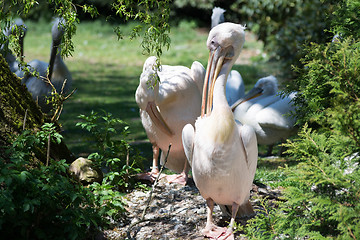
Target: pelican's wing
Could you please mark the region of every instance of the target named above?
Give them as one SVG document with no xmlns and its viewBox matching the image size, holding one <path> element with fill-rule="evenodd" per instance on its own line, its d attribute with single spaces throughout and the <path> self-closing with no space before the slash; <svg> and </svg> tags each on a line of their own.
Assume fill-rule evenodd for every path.
<svg viewBox="0 0 360 240">
<path fill-rule="evenodd" d="M 297 93 L 292 93 L 292 94 L 283 98 L 279 98 L 279 100 L 260 111 L 258 113 L 256 116 L 257 121 L 261 127 L 268 127 L 278 129 L 293 129 L 296 119 L 288 114 L 295 110 L 295 107 L 291 101 L 296 94 Z"/>
<path fill-rule="evenodd" d="M 242 125 L 238 124 L 238 129 L 240 134 L 241 140 L 242 143 L 246 153 L 246 161 L 251 175 L 252 177 L 255 173 L 257 165 L 258 152 L 256 135 L 254 130 L 251 126 L 247 125 Z"/>
<path fill-rule="evenodd" d="M 186 124 L 188 125 L 185 125 L 182 131 L 182 141 L 184 149 L 184 151 L 190 166 L 192 165 L 192 161 L 194 144 L 194 135 L 195 137 L 194 127 L 190 124 Z"/>
<path fill-rule="evenodd" d="M 201 93 L 202 93 L 205 76 L 206 71 L 205 70 L 205 69 L 201 63 L 197 61 L 194 61 L 191 67 L 191 75 L 194 80 L 195 81 L 198 88 L 200 92 Z"/>
<path fill-rule="evenodd" d="M 245 95 L 245 86 L 242 78 L 239 72 L 235 70 L 232 70 L 229 74 L 227 79 L 226 88 L 226 97 L 229 104 L 231 106 L 238 100 L 244 97 Z"/>
</svg>

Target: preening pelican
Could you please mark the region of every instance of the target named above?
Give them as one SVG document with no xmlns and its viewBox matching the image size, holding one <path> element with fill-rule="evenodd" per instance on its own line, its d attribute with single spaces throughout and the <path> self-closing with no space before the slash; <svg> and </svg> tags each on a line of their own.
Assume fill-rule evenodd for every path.
<svg viewBox="0 0 360 240">
<path fill-rule="evenodd" d="M 26 76 L 22 79 L 22 83 L 26 84 L 26 85 L 34 100 L 38 102 L 44 113 L 50 111 L 51 107 L 46 102 L 46 97 L 50 95 L 52 91 L 52 87 L 46 82 L 47 76 L 59 94 L 62 90 L 64 93 L 68 92 L 71 86 L 72 82 L 72 77 L 60 54 L 60 46 L 64 30 L 62 20 L 63 19 L 57 18 L 54 23 L 52 29 L 52 45 L 50 59 L 49 63 L 44 62 L 39 60 L 34 60 L 28 63 L 32 71 L 35 70 L 39 73 L 39 77 L 31 75 Z M 66 83 L 63 90 L 63 84 L 66 79 Z"/>
<path fill-rule="evenodd" d="M 166 165 L 164 166 L 181 175 L 168 175 L 169 182 L 176 182 L 185 185 L 188 177 L 189 166 L 183 149 L 181 137 L 183 127 L 188 123 L 193 125 L 196 119 L 200 114 L 201 98 L 201 94 L 205 73 L 205 69 L 200 63 L 195 61 L 192 65 L 190 69 L 183 66 L 177 66 L 161 65 L 159 71 L 155 70 L 156 64 L 156 57 L 148 57 L 143 66 L 143 71 L 140 78 L 140 82 L 135 95 L 136 101 L 140 109 L 141 121 L 149 139 L 153 146 L 153 164 L 151 173 L 149 173 L 150 179 L 158 174 L 158 163 L 159 147 L 162 151 L 160 159 L 163 165 L 167 153 L 169 144 L 172 144 Z M 159 81 L 156 80 L 158 76 Z"/>
<path fill-rule="evenodd" d="M 25 24 L 22 19 L 18 18 L 14 20 L 14 24 L 8 28 L 3 30 L 3 32 L 6 37 L 10 37 L 16 30 L 20 31 L 19 39 L 20 49 L 20 60 L 23 60 L 24 50 L 24 38 L 26 34 L 27 30 L 27 26 Z M 9 65 L 11 71 L 14 73 L 20 78 L 23 74 L 20 68 L 19 67 L 19 63 L 16 59 L 16 58 L 17 57 L 12 54 L 10 49 L 8 49 L 8 39 L 5 44 L 1 45 L 0 51 Z"/>
<path fill-rule="evenodd" d="M 242 78 L 240 73 L 237 70 L 233 70 L 229 73 L 228 78 L 226 84 L 226 97 L 228 102 L 230 106 L 234 104 L 237 100 L 243 98 L 245 94 L 245 86 Z M 211 28 L 212 28 L 224 22 L 225 20 L 224 14 L 226 10 L 219 7 L 214 7 L 212 11 L 211 22 Z"/>
<path fill-rule="evenodd" d="M 257 136 L 258 144 L 271 145 L 286 139 L 290 136 L 296 133 L 295 124 L 296 120 L 293 116 L 289 116 L 290 112 L 295 110 L 292 100 L 296 95 L 296 91 L 285 97 L 279 96 L 277 79 L 273 76 L 269 76 L 264 78 L 259 79 L 252 90 L 251 89 L 245 98 L 254 98 L 250 100 L 242 102 L 241 99 L 231 106 L 234 112 L 235 119 L 239 121 L 243 124 L 248 124 L 254 128 Z M 269 150 L 268 154 L 272 152 Z"/>
<path fill-rule="evenodd" d="M 258 155 L 256 136 L 252 127 L 236 123 L 230 107 L 227 102 L 225 94 L 225 88 L 228 75 L 235 61 L 239 56 L 245 40 L 244 26 L 238 24 L 230 23 L 222 23 L 211 30 L 206 43 L 210 53 L 206 74 L 203 95 L 201 116 L 195 121 L 195 129 L 190 123 L 185 126 L 182 133 L 184 149 L 192 169 L 193 178 L 196 185 L 207 204 L 207 223 L 202 232 L 205 236 L 221 239 L 234 239 L 232 230 L 236 215 L 247 216 L 255 214 L 249 200 L 250 192 L 257 165 L 257 153 Z M 221 205 L 227 205 L 232 207 L 230 224 L 228 229 L 220 228 L 213 223 L 212 214 L 214 202 Z M 205 100 L 207 94 L 207 102 Z"/>
</svg>

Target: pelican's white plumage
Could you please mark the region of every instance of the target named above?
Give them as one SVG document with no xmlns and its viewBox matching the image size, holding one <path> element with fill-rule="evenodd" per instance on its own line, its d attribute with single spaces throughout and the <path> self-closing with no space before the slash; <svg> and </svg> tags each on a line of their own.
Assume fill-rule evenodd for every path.
<svg viewBox="0 0 360 240">
<path fill-rule="evenodd" d="M 39 77 L 33 76 L 34 75 L 23 76 L 22 83 L 26 84 L 29 91 L 32 95 L 33 99 L 37 101 L 44 112 L 48 112 L 51 108 L 46 102 L 45 98 L 51 94 L 52 88 L 45 80 L 49 75 L 49 79 L 59 94 L 62 89 L 64 94 L 69 91 L 72 83 L 72 76 L 70 72 L 64 62 L 61 56 L 60 51 L 60 46 L 62 38 L 64 31 L 62 20 L 61 18 L 57 18 L 54 22 L 52 29 L 52 43 L 51 54 L 49 63 L 44 62 L 39 60 L 33 60 L 29 63 L 30 69 L 35 70 L 39 73 Z M 63 89 L 63 84 L 66 79 L 66 83 Z"/>
<path fill-rule="evenodd" d="M 248 97 L 253 97 L 251 95 L 258 93 L 258 96 L 248 101 L 243 102 L 233 109 L 235 118 L 243 124 L 247 124 L 253 127 L 255 130 L 259 144 L 271 145 L 287 138 L 295 133 L 296 131 L 295 125 L 296 119 L 289 114 L 296 109 L 292 101 L 292 100 L 296 95 L 296 91 L 287 96 L 280 96 L 278 90 L 278 84 L 277 79 L 273 76 L 268 76 L 258 80 L 253 89 L 249 91 Z"/>
<path fill-rule="evenodd" d="M 229 105 L 231 106 L 238 100 L 244 97 L 245 93 L 245 86 L 241 75 L 238 71 L 234 70 L 232 70 L 229 74 L 227 79 L 226 88 L 226 97 Z"/>
<path fill-rule="evenodd" d="M 257 145 L 255 133 L 251 127 L 236 123 L 231 109 L 226 100 L 225 91 L 227 78 L 232 66 L 239 55 L 245 40 L 244 27 L 238 24 L 224 23 L 213 28 L 209 34 L 207 45 L 211 53 L 209 59 L 205 82 L 210 75 L 206 115 L 202 114 L 196 121 L 195 128 L 189 124 L 183 128 L 183 143 L 186 155 L 192 167 L 192 172 L 195 183 L 201 194 L 206 200 L 208 208 L 207 223 L 202 233 L 206 236 L 216 238 L 220 236 L 233 238 L 232 229 L 236 215 L 247 215 L 252 214 L 253 210 L 249 201 L 250 192 L 257 165 Z M 229 229 L 225 230 L 217 227 L 213 222 L 212 217 L 214 202 L 219 204 L 232 206 L 231 220 Z M 207 84 L 204 84 L 204 92 L 206 93 Z M 204 109 L 205 101 L 203 100 L 202 109 Z"/>
<path fill-rule="evenodd" d="M 189 168 L 182 144 L 181 135 L 183 127 L 188 123 L 193 125 L 196 119 L 200 114 L 201 94 L 205 73 L 205 69 L 200 63 L 195 61 L 192 65 L 190 69 L 183 66 L 177 66 L 161 65 L 159 71 L 155 71 L 156 65 L 156 57 L 149 57 L 144 64 L 142 73 L 140 78 L 140 82 L 135 95 L 136 101 L 140 109 L 141 120 L 148 137 L 154 148 L 153 170 L 156 175 L 158 147 L 162 150 L 161 161 L 163 165 L 170 142 L 172 145 L 166 167 L 177 173 L 181 173 L 184 177 L 181 183 L 185 184 L 184 180 L 186 181 Z M 158 75 L 159 81 L 156 81 Z"/>
<path fill-rule="evenodd" d="M 211 22 L 211 28 L 212 28 L 218 25 L 219 24 L 223 23 L 225 21 L 224 14 L 226 11 L 226 10 L 219 7 L 215 7 L 212 9 Z"/>
</svg>

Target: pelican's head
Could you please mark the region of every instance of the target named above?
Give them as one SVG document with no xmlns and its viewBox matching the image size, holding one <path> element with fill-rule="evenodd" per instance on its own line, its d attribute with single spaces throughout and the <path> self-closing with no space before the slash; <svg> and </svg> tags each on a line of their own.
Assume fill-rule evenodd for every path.
<svg viewBox="0 0 360 240">
<path fill-rule="evenodd" d="M 210 32 L 207 41 L 207 46 L 211 54 L 216 54 L 218 59 L 222 56 L 225 58 L 224 63 L 233 61 L 234 62 L 238 57 L 244 44 L 245 40 L 245 27 L 239 24 L 229 23 L 222 23 L 213 28 Z"/>
<path fill-rule="evenodd" d="M 254 87 L 241 99 L 240 99 L 234 103 L 231 107 L 232 111 L 234 111 L 237 106 L 242 103 L 260 96 L 262 95 L 266 96 L 275 95 L 277 94 L 278 88 L 277 78 L 272 75 L 265 77 L 258 80 Z"/>
<path fill-rule="evenodd" d="M 24 40 L 27 30 L 27 27 L 21 18 L 18 18 L 14 19 L 14 24 L 9 27 L 4 29 L 3 32 L 7 37 L 10 37 L 10 35 L 15 35 L 15 33 L 18 33 L 19 35 L 20 52 L 20 56 L 21 60 L 23 60 L 23 56 Z M 1 44 L 0 48 L 1 50 L 6 46 L 2 45 Z M 5 57 L 7 55 L 6 53 Z M 15 62 L 15 57 L 14 60 Z"/>
<path fill-rule="evenodd" d="M 277 78 L 272 75 L 265 77 L 258 80 L 254 87 L 262 89 L 262 94 L 265 95 L 274 95 L 277 93 L 278 89 L 278 85 Z"/>
<path fill-rule="evenodd" d="M 205 110 L 205 104 L 204 95 L 206 95 L 207 82 L 209 82 L 209 90 L 207 104 L 207 112 L 211 108 L 212 102 L 212 97 L 214 85 L 217 78 L 221 71 L 225 76 L 225 80 L 237 58 L 239 57 L 241 50 L 245 41 L 245 27 L 239 24 L 229 23 L 223 23 L 214 27 L 210 32 L 207 41 L 207 46 L 210 51 L 204 87 L 203 93 L 202 114 L 203 117 Z"/>
<path fill-rule="evenodd" d="M 53 25 L 52 30 L 52 35 L 53 45 L 56 46 L 60 45 L 61 41 L 65 31 L 64 30 L 64 23 L 65 25 L 64 19 L 60 18 L 56 18 Z"/>
</svg>

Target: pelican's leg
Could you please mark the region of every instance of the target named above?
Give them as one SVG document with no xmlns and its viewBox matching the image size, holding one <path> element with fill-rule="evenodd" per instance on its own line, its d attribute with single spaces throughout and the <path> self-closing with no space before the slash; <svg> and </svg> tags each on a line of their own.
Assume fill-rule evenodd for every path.
<svg viewBox="0 0 360 240">
<path fill-rule="evenodd" d="M 153 154 L 153 158 L 152 169 L 150 172 L 142 173 L 138 174 L 137 177 L 139 179 L 147 180 L 151 182 L 154 182 L 159 173 L 158 161 L 159 153 L 159 147 L 155 144 L 152 145 Z"/>
<path fill-rule="evenodd" d="M 187 160 L 185 160 L 184 168 L 182 172 L 179 174 L 171 175 L 167 175 L 167 181 L 170 183 L 176 183 L 181 184 L 185 186 L 187 182 L 188 178 L 188 174 L 190 166 Z"/>
<path fill-rule="evenodd" d="M 159 154 L 159 147 L 155 144 L 154 143 L 152 147 L 153 153 L 153 160 L 151 173 L 155 175 L 157 175 L 159 172 L 158 160 Z"/>
<path fill-rule="evenodd" d="M 209 199 L 206 199 L 207 207 L 207 220 L 205 228 L 200 232 L 206 237 L 217 239 L 221 236 L 226 232 L 227 228 L 225 228 L 219 227 L 214 224 L 212 215 L 214 206 L 214 202 L 211 198 L 207 198 Z"/>
<path fill-rule="evenodd" d="M 239 205 L 235 203 L 233 203 L 232 206 L 232 215 L 230 223 L 228 228 L 225 233 L 218 238 L 218 239 L 225 240 L 234 240 L 233 228 L 235 223 L 235 219 L 237 214 L 238 208 L 239 210 Z"/>
</svg>

